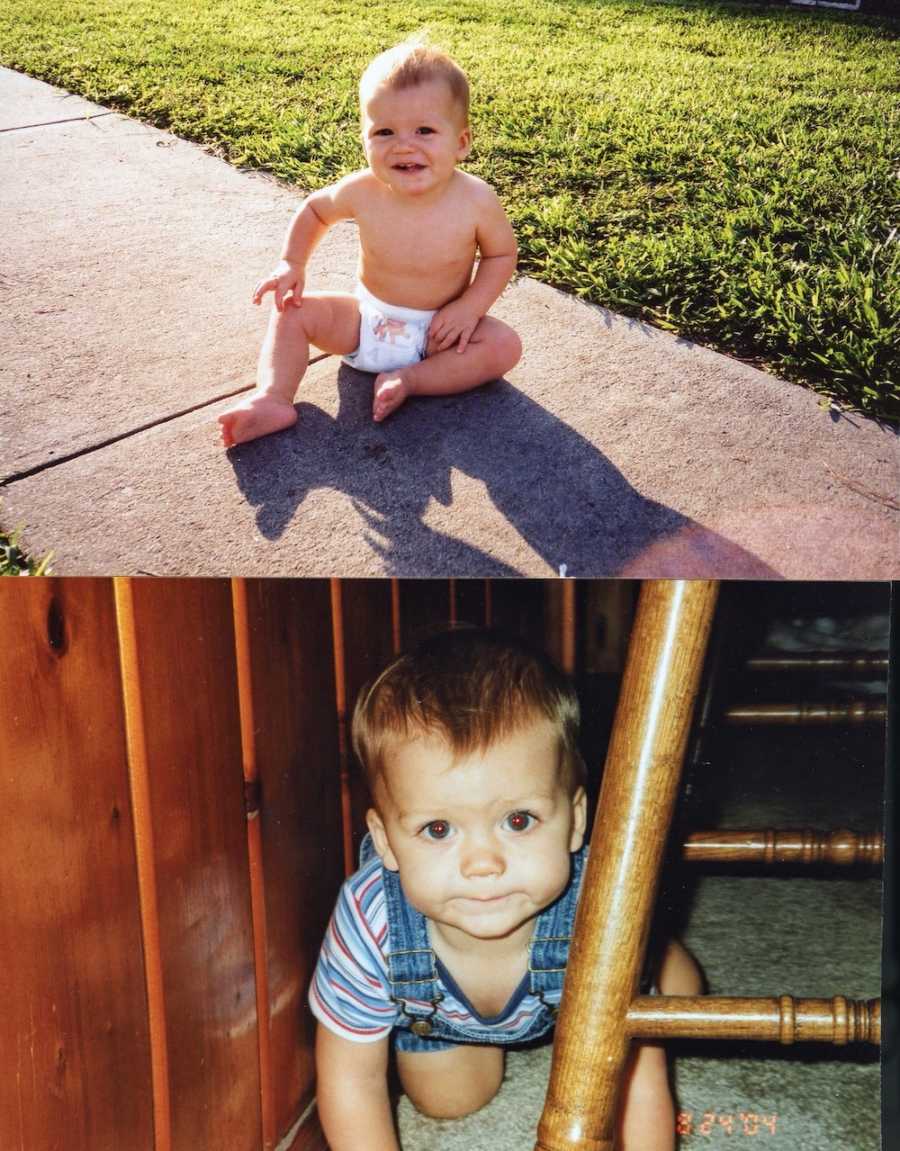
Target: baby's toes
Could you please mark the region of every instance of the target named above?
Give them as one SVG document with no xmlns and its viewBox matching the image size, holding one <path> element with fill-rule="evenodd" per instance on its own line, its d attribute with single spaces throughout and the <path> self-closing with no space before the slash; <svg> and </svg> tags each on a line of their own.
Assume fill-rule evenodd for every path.
<svg viewBox="0 0 900 1151">
<path fill-rule="evenodd" d="M 258 414 L 253 408 L 239 408 L 233 411 L 224 413 L 217 418 L 222 427 L 222 440 L 225 447 L 231 447 L 257 437 L 265 432 Z"/>
<path fill-rule="evenodd" d="M 220 426 L 221 437 L 223 444 L 226 448 L 234 445 L 237 441 L 235 433 L 235 427 L 238 417 L 238 413 L 228 412 L 218 416 L 218 422 Z"/>
<path fill-rule="evenodd" d="M 373 417 L 376 422 L 381 422 L 401 405 L 406 397 L 406 390 L 401 377 L 383 377 L 379 376 L 376 380 L 373 401 Z"/>
</svg>

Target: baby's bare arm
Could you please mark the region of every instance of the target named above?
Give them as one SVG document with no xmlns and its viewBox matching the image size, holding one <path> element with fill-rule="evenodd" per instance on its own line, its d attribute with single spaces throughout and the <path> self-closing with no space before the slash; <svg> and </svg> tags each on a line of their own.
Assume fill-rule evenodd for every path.
<svg viewBox="0 0 900 1151">
<path fill-rule="evenodd" d="M 479 252 L 479 265 L 475 277 L 466 293 L 479 308 L 483 307 L 482 314 L 486 314 L 507 285 L 515 270 L 517 259 L 517 245 L 513 229 L 499 200 L 492 189 L 488 189 L 484 199 L 484 206 L 477 225 L 476 240 Z"/>
<path fill-rule="evenodd" d="M 299 306 L 305 284 L 305 271 L 309 258 L 328 229 L 339 220 L 354 216 L 355 180 L 360 174 L 355 174 L 314 193 L 306 198 L 290 223 L 279 262 L 269 276 L 259 282 L 254 292 L 253 302 L 259 304 L 267 292 L 274 291 L 276 308 L 282 312 L 285 299 L 290 293 L 294 303 Z"/>
<path fill-rule="evenodd" d="M 369 1043 L 356 1043 L 343 1039 L 319 1024 L 316 1043 L 317 1105 L 322 1127 L 331 1151 L 400 1151 L 391 1113 L 387 1084 L 388 1039 Z"/>
<path fill-rule="evenodd" d="M 429 328 L 429 335 L 434 350 L 440 351 L 457 344 L 457 351 L 463 352 L 474 329 L 503 291 L 515 271 L 517 256 L 517 245 L 511 225 L 497 196 L 487 185 L 481 184 L 478 190 L 478 215 L 476 229 L 476 242 L 479 254 L 479 264 L 476 274 L 468 288 L 456 299 L 437 312 Z"/>
</svg>

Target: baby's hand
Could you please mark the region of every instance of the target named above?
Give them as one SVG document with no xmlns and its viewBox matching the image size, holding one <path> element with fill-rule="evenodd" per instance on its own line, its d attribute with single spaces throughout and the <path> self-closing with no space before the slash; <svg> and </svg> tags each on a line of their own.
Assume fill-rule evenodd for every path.
<svg viewBox="0 0 900 1151">
<path fill-rule="evenodd" d="M 281 313 L 284 309 L 285 303 L 289 302 L 296 306 L 301 306 L 304 286 L 304 270 L 286 260 L 281 259 L 269 277 L 260 281 L 253 292 L 253 302 L 258 306 L 267 292 L 273 291 L 275 307 Z"/>
<path fill-rule="evenodd" d="M 435 351 L 443 351 L 451 347 L 458 341 L 457 350 L 460 353 L 464 352 L 471 336 L 482 317 L 465 304 L 462 299 L 457 299 L 446 305 L 437 312 L 430 323 L 428 334 L 430 347 Z"/>
</svg>

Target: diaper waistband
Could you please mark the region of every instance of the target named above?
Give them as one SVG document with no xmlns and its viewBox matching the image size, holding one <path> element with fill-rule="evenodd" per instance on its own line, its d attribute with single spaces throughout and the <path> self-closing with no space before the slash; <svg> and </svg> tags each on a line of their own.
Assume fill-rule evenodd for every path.
<svg viewBox="0 0 900 1151">
<path fill-rule="evenodd" d="M 387 318 L 407 322 L 429 322 L 436 313 L 437 309 L 430 310 L 416 309 L 394 305 L 382 301 L 376 297 L 359 280 L 356 287 L 355 295 L 360 302 L 368 304 Z"/>
</svg>

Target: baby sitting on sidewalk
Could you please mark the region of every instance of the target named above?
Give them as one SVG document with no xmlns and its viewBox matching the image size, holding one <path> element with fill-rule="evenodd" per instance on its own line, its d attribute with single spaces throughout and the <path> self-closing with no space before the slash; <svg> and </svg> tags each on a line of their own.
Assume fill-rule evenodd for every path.
<svg viewBox="0 0 900 1151">
<path fill-rule="evenodd" d="M 486 314 L 510 280 L 516 266 L 516 244 L 512 228 L 494 191 L 484 181 L 456 169 L 471 148 L 468 81 L 459 66 L 442 51 L 422 44 L 404 43 L 378 56 L 366 69 L 359 87 L 364 145 L 368 166 L 309 196 L 291 222 L 280 263 L 255 289 L 254 303 L 273 291 L 275 304 L 260 356 L 256 389 L 218 417 L 226 447 L 291 426 L 298 419 L 292 400 L 308 364 L 310 343 L 363 371 L 375 372 L 373 418 L 382 421 L 412 395 L 442 395 L 466 391 L 505 374 L 518 362 L 522 345 L 513 329 Z M 331 225 L 349 218 L 358 223 L 360 244 L 357 293 L 304 292 L 306 265 L 316 245 Z"/>
</svg>

